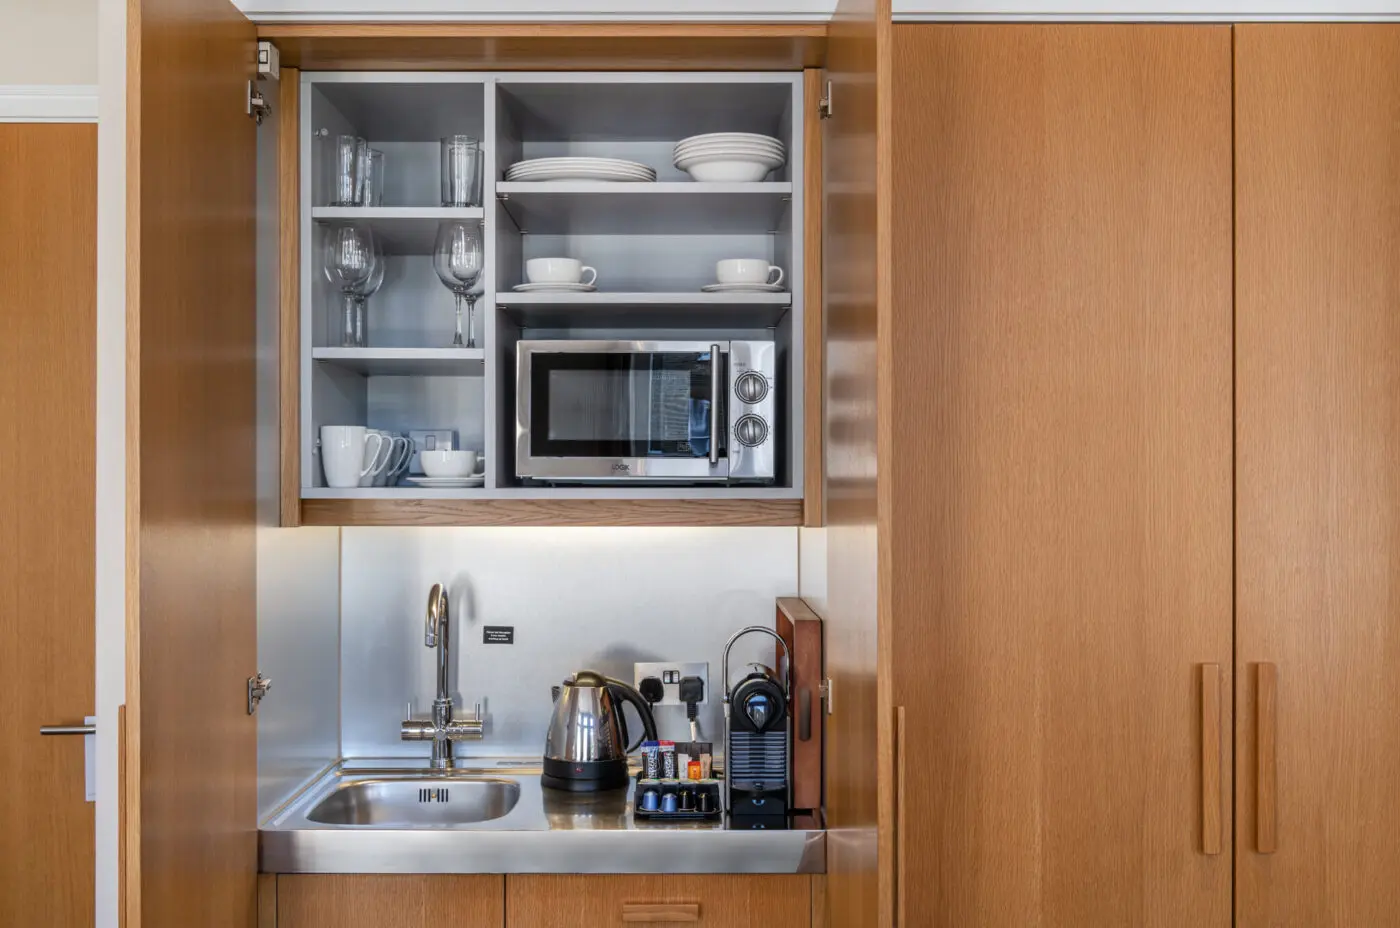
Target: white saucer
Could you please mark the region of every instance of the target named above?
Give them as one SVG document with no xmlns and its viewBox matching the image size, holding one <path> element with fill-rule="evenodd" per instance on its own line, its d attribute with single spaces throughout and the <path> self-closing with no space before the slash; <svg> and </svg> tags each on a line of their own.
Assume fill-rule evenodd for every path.
<svg viewBox="0 0 1400 928">
<path fill-rule="evenodd" d="M 515 285 L 512 289 L 517 292 L 529 293 L 534 292 L 593 292 L 597 289 L 595 285 L 576 283 L 528 283 L 519 285 Z"/>
<path fill-rule="evenodd" d="M 425 488 L 468 488 L 484 486 L 484 474 L 466 477 L 406 477 L 404 482 Z"/>
<path fill-rule="evenodd" d="M 762 292 L 771 293 L 786 292 L 782 285 L 739 283 L 717 283 L 701 287 L 702 292 L 711 293 L 742 292 Z"/>
</svg>

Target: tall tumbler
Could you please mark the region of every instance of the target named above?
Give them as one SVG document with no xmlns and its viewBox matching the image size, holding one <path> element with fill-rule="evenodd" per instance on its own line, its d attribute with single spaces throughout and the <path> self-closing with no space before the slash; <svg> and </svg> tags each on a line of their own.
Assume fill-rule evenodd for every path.
<svg viewBox="0 0 1400 928">
<path fill-rule="evenodd" d="M 463 135 L 446 136 L 440 140 L 442 205 L 446 207 L 468 207 L 481 205 L 481 145 L 477 139 Z"/>
<path fill-rule="evenodd" d="M 334 183 L 334 193 L 331 206 L 350 207 L 360 205 L 366 170 L 363 153 L 367 151 L 367 143 L 362 139 L 353 135 L 337 135 L 335 139 L 333 171 Z"/>
</svg>

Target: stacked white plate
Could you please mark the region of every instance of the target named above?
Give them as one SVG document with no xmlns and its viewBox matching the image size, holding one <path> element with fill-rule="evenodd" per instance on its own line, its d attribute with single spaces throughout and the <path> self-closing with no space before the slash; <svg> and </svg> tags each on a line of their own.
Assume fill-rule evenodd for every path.
<svg viewBox="0 0 1400 928">
<path fill-rule="evenodd" d="M 675 167 L 689 174 L 696 181 L 726 183 L 761 181 L 786 161 L 785 147 L 780 140 L 767 136 L 749 133 L 710 133 L 681 140 L 674 148 L 673 161 Z"/>
<path fill-rule="evenodd" d="M 553 157 L 525 160 L 511 165 L 507 171 L 505 179 L 513 182 L 582 181 L 653 182 L 656 178 L 656 170 L 643 164 L 619 159 L 591 157 Z"/>
</svg>

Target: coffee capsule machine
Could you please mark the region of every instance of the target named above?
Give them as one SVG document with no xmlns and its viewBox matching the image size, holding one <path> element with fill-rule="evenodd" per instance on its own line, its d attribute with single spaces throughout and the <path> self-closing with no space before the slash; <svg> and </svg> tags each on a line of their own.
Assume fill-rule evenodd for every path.
<svg viewBox="0 0 1400 928">
<path fill-rule="evenodd" d="M 729 671 L 730 651 L 737 641 L 750 634 L 765 634 L 777 640 L 786 656 L 785 667 L 792 666 L 787 645 L 774 630 L 760 626 L 751 626 L 738 631 L 728 642 L 723 653 L 722 678 L 724 682 L 725 752 L 725 795 L 732 828 L 785 829 L 791 802 L 791 739 L 790 680 L 760 663 L 750 663 L 751 672 L 736 683 L 731 682 Z"/>
</svg>

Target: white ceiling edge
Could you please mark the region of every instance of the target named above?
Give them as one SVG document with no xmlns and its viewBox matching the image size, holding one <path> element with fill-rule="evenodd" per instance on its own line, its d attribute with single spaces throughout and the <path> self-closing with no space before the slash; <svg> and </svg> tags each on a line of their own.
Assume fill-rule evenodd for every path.
<svg viewBox="0 0 1400 928">
<path fill-rule="evenodd" d="M 424 0 L 234 0 L 241 11 L 255 22 L 494 22 L 561 23 L 616 22 L 828 22 L 838 0 L 601 0 Z"/>
<path fill-rule="evenodd" d="M 1076 0 L 1072 2 L 1049 2 L 1034 0 L 893 0 L 894 20 L 905 22 L 936 21 L 997 21 L 1012 20 L 1057 21 L 1236 22 L 1261 21 L 1389 21 L 1400 19 L 1400 2 L 1392 0 L 1239 0 L 1220 2 L 1181 0 Z"/>
<path fill-rule="evenodd" d="M 0 85 L 0 123 L 96 123 L 98 118 L 98 87 L 94 85 Z"/>
</svg>

